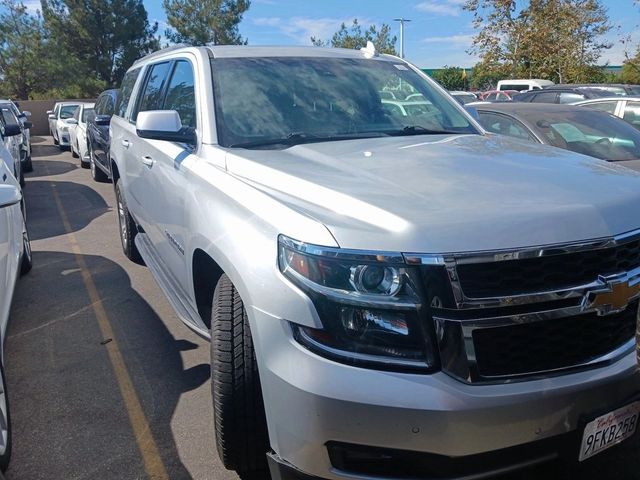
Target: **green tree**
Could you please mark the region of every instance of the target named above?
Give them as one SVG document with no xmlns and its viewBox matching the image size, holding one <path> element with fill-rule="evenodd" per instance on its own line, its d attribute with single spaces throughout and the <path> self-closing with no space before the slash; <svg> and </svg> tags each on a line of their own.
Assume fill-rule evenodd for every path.
<svg viewBox="0 0 640 480">
<path fill-rule="evenodd" d="M 377 51 L 394 55 L 398 55 L 395 47 L 397 40 L 396 36 L 391 36 L 391 30 L 390 26 L 386 24 L 382 24 L 379 28 L 373 25 L 363 31 L 362 27 L 355 18 L 352 25 L 348 27 L 343 23 L 338 31 L 335 33 L 330 41 L 323 40 L 315 37 L 311 37 L 312 44 L 316 46 L 330 46 L 336 48 L 358 49 L 366 46 L 367 42 L 370 41 L 375 45 Z"/>
<path fill-rule="evenodd" d="M 82 83 L 81 75 L 85 75 L 92 79 L 96 79 L 95 85 L 118 86 L 126 71 L 136 59 L 159 48 L 159 41 L 155 36 L 158 24 L 150 25 L 142 0 L 41 0 L 43 16 L 51 47 L 57 49 L 58 58 L 70 57 L 78 70 L 69 70 Z"/>
<path fill-rule="evenodd" d="M 445 68 L 434 71 L 431 77 L 448 90 L 465 90 L 468 85 L 467 73 L 465 69 L 458 67 L 453 67 L 445 66 Z"/>
<path fill-rule="evenodd" d="M 0 5 L 0 66 L 0 75 L 2 79 L 0 85 L 1 95 L 21 99 L 29 99 L 33 91 L 40 89 L 47 73 L 43 69 L 43 57 L 46 51 L 44 47 L 44 31 L 41 17 L 37 15 L 30 15 L 22 2 L 16 2 L 12 0 L 1 0 Z"/>
<path fill-rule="evenodd" d="M 613 46 L 602 38 L 611 28 L 606 10 L 599 0 L 530 0 L 526 2 L 514 0 L 467 0 L 464 8 L 474 14 L 474 25 L 477 30 L 470 52 L 480 56 L 482 64 L 491 65 L 494 71 L 497 66 L 510 77 L 549 78 L 560 83 L 585 81 L 594 74 L 593 68 L 604 50 Z"/>
<path fill-rule="evenodd" d="M 247 44 L 246 40 L 241 37 L 238 26 L 242 19 L 243 14 L 250 8 L 250 0 L 163 0 L 163 4 L 167 17 L 168 24 L 173 28 L 167 30 L 166 35 L 172 42 L 198 45 L 213 44 L 217 45 L 232 44 Z"/>
</svg>

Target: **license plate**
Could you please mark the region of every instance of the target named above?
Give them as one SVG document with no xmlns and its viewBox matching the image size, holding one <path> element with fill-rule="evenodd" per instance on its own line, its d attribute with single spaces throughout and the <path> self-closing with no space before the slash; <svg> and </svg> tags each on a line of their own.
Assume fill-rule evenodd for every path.
<svg viewBox="0 0 640 480">
<path fill-rule="evenodd" d="M 631 437 L 635 432 L 638 424 L 640 413 L 640 400 L 636 402 L 601 416 L 590 422 L 586 426 L 583 435 L 579 458 L 580 462 L 595 455 Z"/>
</svg>

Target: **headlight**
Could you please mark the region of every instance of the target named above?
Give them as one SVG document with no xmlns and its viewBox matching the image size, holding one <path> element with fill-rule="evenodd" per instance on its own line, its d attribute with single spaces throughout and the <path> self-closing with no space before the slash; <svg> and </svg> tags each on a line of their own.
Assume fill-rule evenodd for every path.
<svg viewBox="0 0 640 480">
<path fill-rule="evenodd" d="M 284 275 L 307 293 L 315 305 L 323 325 L 323 329 L 315 329 L 293 324 L 295 338 L 306 347 L 321 355 L 347 363 L 380 368 L 429 370 L 435 366 L 432 327 L 420 301 L 420 273 L 416 267 L 407 266 L 401 254 L 373 253 L 319 247 L 302 243 L 281 235 L 279 239 L 279 268 Z"/>
</svg>

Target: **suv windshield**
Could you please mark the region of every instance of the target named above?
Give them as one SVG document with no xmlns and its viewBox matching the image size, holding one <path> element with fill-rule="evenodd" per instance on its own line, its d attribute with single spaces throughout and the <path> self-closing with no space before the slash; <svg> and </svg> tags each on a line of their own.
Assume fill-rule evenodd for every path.
<svg viewBox="0 0 640 480">
<path fill-rule="evenodd" d="M 228 147 L 260 147 L 270 145 L 286 145 L 334 140 L 391 135 L 416 135 L 446 133 L 478 133 L 463 114 L 431 84 L 403 63 L 380 59 L 328 58 L 315 57 L 271 57 L 267 58 L 225 58 L 212 60 L 217 126 L 220 145 Z M 392 92 L 395 99 L 391 99 L 388 92 Z"/>
</svg>

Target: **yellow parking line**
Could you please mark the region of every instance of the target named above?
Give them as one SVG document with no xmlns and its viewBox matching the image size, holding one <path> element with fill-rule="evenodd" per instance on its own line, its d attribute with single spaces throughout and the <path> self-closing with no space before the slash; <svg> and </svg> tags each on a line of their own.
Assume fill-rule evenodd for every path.
<svg viewBox="0 0 640 480">
<path fill-rule="evenodd" d="M 145 469 L 150 479 L 157 480 L 169 479 L 152 433 L 127 369 L 116 339 L 113 330 L 92 276 L 87 266 L 61 200 L 53 184 L 53 197 L 63 223 L 64 228 L 68 237 L 86 289 L 103 338 L 113 340 L 105 345 L 111 362 L 138 446 L 143 459 Z"/>
</svg>

